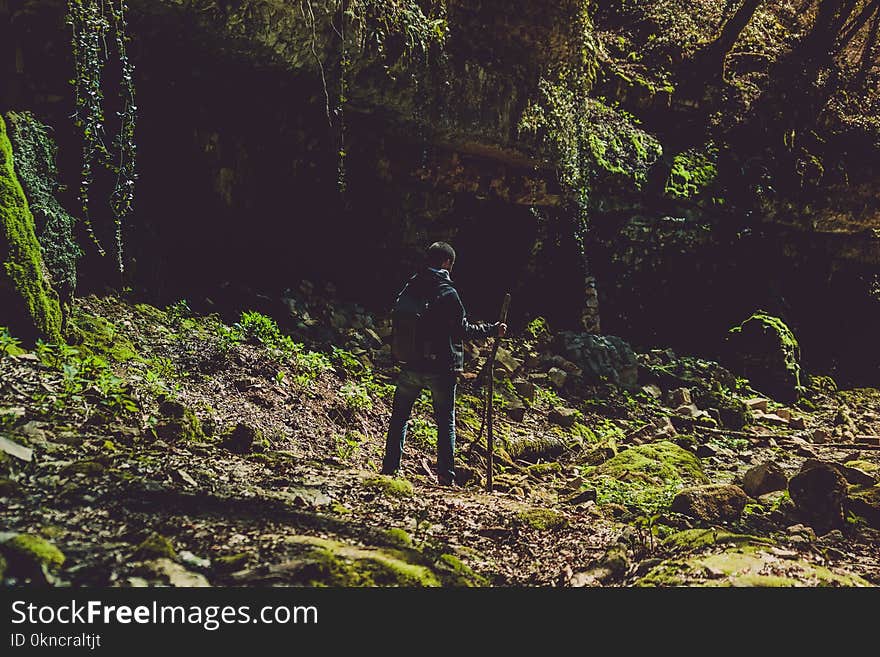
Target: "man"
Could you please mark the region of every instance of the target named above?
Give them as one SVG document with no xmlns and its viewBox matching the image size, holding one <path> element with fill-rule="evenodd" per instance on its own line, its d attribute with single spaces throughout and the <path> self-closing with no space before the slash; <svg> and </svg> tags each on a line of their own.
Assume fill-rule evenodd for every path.
<svg viewBox="0 0 880 657">
<path fill-rule="evenodd" d="M 424 346 L 424 355 L 404 364 L 395 390 L 382 470 L 382 474 L 395 475 L 398 471 L 406 436 L 406 428 L 414 403 L 424 388 L 428 388 L 431 392 L 434 415 L 438 430 L 437 443 L 437 473 L 439 484 L 446 486 L 455 486 L 454 458 L 455 436 L 455 400 L 457 376 L 463 369 L 463 339 L 480 338 L 505 335 L 508 326 L 502 323 L 469 323 L 458 293 L 449 277 L 456 257 L 453 248 L 445 242 L 435 242 L 427 251 L 427 268 L 413 276 L 401 292 L 398 299 L 405 294 L 415 295 L 429 303 L 419 324 Z"/>
</svg>

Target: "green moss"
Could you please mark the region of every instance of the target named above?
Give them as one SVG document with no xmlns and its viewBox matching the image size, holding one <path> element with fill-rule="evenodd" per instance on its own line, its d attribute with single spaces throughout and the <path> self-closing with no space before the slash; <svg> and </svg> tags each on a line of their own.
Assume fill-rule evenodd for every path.
<svg viewBox="0 0 880 657">
<path fill-rule="evenodd" d="M 365 487 L 378 490 L 387 496 L 396 497 L 406 497 L 413 495 L 413 488 L 411 483 L 404 479 L 391 477 L 383 475 L 378 475 L 366 478 L 363 483 Z"/>
<path fill-rule="evenodd" d="M 177 558 L 176 552 L 170 540 L 160 534 L 154 532 L 137 547 L 133 555 L 135 559 L 148 560 L 163 558 L 167 558 L 173 560 Z"/>
<path fill-rule="evenodd" d="M 169 319 L 167 313 L 151 305 L 144 303 L 135 304 L 135 308 L 141 315 L 155 323 L 162 324 L 168 323 Z"/>
<path fill-rule="evenodd" d="M 708 481 L 701 469 L 699 460 L 690 452 L 669 441 L 636 446 L 621 452 L 601 465 L 585 467 L 583 471 L 588 480 L 587 485 L 597 491 L 597 503 L 602 504 L 614 503 L 637 509 L 644 512 L 654 512 L 669 505 L 676 493 L 685 485 L 704 483 Z"/>
<path fill-rule="evenodd" d="M 678 198 L 690 198 L 698 195 L 712 184 L 717 177 L 717 165 L 718 149 L 714 145 L 710 144 L 700 149 L 691 149 L 675 156 L 671 170 L 665 186 L 665 193 L 670 196 Z"/>
<path fill-rule="evenodd" d="M 342 504 L 338 502 L 333 502 L 330 507 L 333 512 L 339 515 L 349 514 L 352 512 L 349 508 Z"/>
<path fill-rule="evenodd" d="M 558 462 L 549 462 L 547 463 L 540 463 L 527 466 L 526 469 L 529 473 L 539 476 L 547 474 L 557 474 L 562 472 L 562 465 Z"/>
<path fill-rule="evenodd" d="M 65 555 L 52 543 L 41 537 L 30 534 L 19 534 L 0 544 L 0 550 L 7 558 L 10 571 L 26 575 L 30 574 L 44 566 L 51 571 L 58 571 L 65 561 Z"/>
<path fill-rule="evenodd" d="M 430 568 L 418 563 L 419 554 L 414 550 L 361 548 L 326 539 L 304 536 L 296 536 L 288 539 L 288 543 L 304 548 L 300 571 L 293 576 L 302 583 L 311 586 L 353 587 L 368 586 L 439 587 L 440 581 Z"/>
<path fill-rule="evenodd" d="M 782 319 L 759 310 L 741 324 L 730 329 L 728 333 L 728 342 L 732 341 L 741 360 L 745 375 L 752 379 L 760 387 L 766 388 L 766 392 L 786 401 L 796 401 L 803 390 L 800 379 L 800 348 L 794 334 Z"/>
<path fill-rule="evenodd" d="M 560 513 L 549 509 L 539 508 L 523 509 L 517 513 L 517 520 L 525 526 L 542 531 L 548 531 L 560 529 L 567 527 L 569 523 L 567 517 Z"/>
<path fill-rule="evenodd" d="M 7 569 L 7 562 L 1 553 L 0 556 L 0 583 L 2 583 L 4 577 Z"/>
<path fill-rule="evenodd" d="M 5 122 L 0 115 L 0 263 L 4 280 L 0 279 L 0 304 L 4 309 L 4 323 L 18 336 L 29 342 L 40 336 L 50 342 L 61 343 L 62 314 L 57 294 L 51 287 L 35 231 L 34 220 L 14 169 L 12 147 L 7 135 Z"/>
<path fill-rule="evenodd" d="M 684 559 L 668 560 L 661 563 L 636 582 L 636 586 L 697 586 L 720 587 L 779 587 L 810 586 L 817 587 L 840 586 L 871 586 L 868 582 L 855 575 L 836 573 L 822 566 L 815 565 L 803 560 L 781 560 L 778 556 L 751 545 L 729 549 L 719 553 L 700 555 Z"/>
<path fill-rule="evenodd" d="M 168 442 L 173 442 L 178 440 L 191 441 L 198 441 L 204 438 L 204 433 L 199 419 L 190 408 L 179 402 L 171 400 L 167 400 L 160 404 L 159 411 L 163 417 L 162 421 L 155 427 L 155 432 L 158 437 Z"/>
<path fill-rule="evenodd" d="M 744 534 L 740 534 L 718 529 L 689 529 L 670 535 L 661 542 L 664 547 L 674 550 L 692 551 L 709 546 L 719 544 L 751 544 L 772 545 L 772 540 Z"/>
<path fill-rule="evenodd" d="M 403 547 L 412 547 L 413 543 L 411 536 L 405 530 L 397 528 L 393 528 L 385 531 L 385 537 L 391 545 Z"/>
<path fill-rule="evenodd" d="M 434 568 L 440 576 L 445 586 L 462 587 L 482 587 L 488 585 L 487 579 L 475 573 L 456 556 L 452 554 L 442 554 L 434 564 Z"/>
<path fill-rule="evenodd" d="M 242 569 L 247 563 L 249 556 L 247 553 L 236 553 L 238 554 L 226 555 L 215 558 L 212 563 L 215 569 L 220 572 L 234 572 Z"/>
<path fill-rule="evenodd" d="M 880 473 L 880 464 L 864 460 L 856 459 L 858 460 L 852 460 L 845 463 L 846 466 L 856 468 L 870 474 L 876 473 Z"/>
<path fill-rule="evenodd" d="M 129 339 L 110 321 L 103 317 L 85 312 L 81 309 L 75 309 L 71 315 L 71 326 L 73 330 L 73 339 L 84 353 L 102 356 L 117 362 L 123 362 L 140 359 L 137 351 Z"/>
<path fill-rule="evenodd" d="M 93 477 L 100 476 L 106 469 L 104 465 L 96 461 L 87 460 L 73 462 L 65 466 L 61 470 L 61 474 L 69 476 L 80 474 L 86 475 L 88 477 Z"/>
</svg>

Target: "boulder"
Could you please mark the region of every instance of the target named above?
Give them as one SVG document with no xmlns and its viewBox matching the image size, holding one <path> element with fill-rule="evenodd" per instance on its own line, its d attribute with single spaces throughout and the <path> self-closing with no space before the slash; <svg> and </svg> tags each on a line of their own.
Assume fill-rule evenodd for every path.
<svg viewBox="0 0 880 657">
<path fill-rule="evenodd" d="M 834 464 L 811 459 L 804 463 L 799 473 L 790 480 L 788 486 L 789 493 L 799 515 L 821 535 L 835 528 L 843 526 L 844 521 L 843 504 L 847 495 L 847 481 Z"/>
<path fill-rule="evenodd" d="M 526 406 L 518 400 L 510 400 L 505 403 L 504 408 L 505 413 L 513 420 L 516 422 L 522 422 L 526 412 Z"/>
<path fill-rule="evenodd" d="M 679 388 L 669 392 L 669 407 L 678 407 L 684 405 L 689 405 L 692 403 L 692 399 L 690 391 L 688 388 Z"/>
<path fill-rule="evenodd" d="M 778 400 L 788 404 L 798 400 L 802 390 L 800 378 L 800 351 L 798 343 L 792 331 L 781 319 L 759 311 L 729 331 L 726 340 L 726 357 L 730 362 L 731 367 L 743 376 L 749 379 L 756 388 Z"/>
<path fill-rule="evenodd" d="M 586 383 L 591 384 L 607 382 L 632 390 L 637 389 L 638 363 L 635 353 L 629 344 L 618 337 L 563 331 L 557 337 L 556 346 L 564 356 L 579 368 Z"/>
<path fill-rule="evenodd" d="M 245 423 L 238 423 L 224 436 L 222 444 L 224 448 L 236 453 L 242 454 L 246 454 L 252 451 L 258 451 L 266 446 L 264 438 L 259 430 Z"/>
<path fill-rule="evenodd" d="M 564 407 L 560 407 L 552 409 L 548 416 L 548 420 L 552 423 L 568 428 L 572 427 L 581 415 L 580 412 L 575 409 Z"/>
<path fill-rule="evenodd" d="M 525 380 L 513 380 L 513 386 L 516 393 L 518 395 L 523 399 L 531 403 L 534 402 L 536 393 L 536 387 L 533 382 Z"/>
<path fill-rule="evenodd" d="M 787 488 L 788 482 L 786 475 L 778 465 L 772 462 L 767 462 L 755 466 L 749 469 L 744 475 L 742 488 L 753 498 L 759 498 L 760 496 L 773 491 L 784 490 Z"/>
<path fill-rule="evenodd" d="M 748 501 L 748 496 L 740 487 L 728 484 L 712 484 L 686 488 L 680 491 L 672 501 L 671 510 L 706 522 L 725 521 L 733 521 L 739 518 Z"/>
<path fill-rule="evenodd" d="M 559 368 L 553 367 L 547 373 L 547 377 L 554 386 L 558 389 L 563 388 L 567 380 L 568 375 L 565 371 Z"/>
<path fill-rule="evenodd" d="M 522 364 L 522 361 L 514 357 L 510 352 L 503 348 L 499 348 L 496 353 L 495 362 L 503 368 L 507 373 L 512 374 L 518 370 Z"/>
<path fill-rule="evenodd" d="M 858 489 L 851 492 L 845 504 L 847 510 L 857 515 L 863 517 L 874 529 L 880 529 L 880 486 L 875 486 L 877 485 Z"/>
</svg>

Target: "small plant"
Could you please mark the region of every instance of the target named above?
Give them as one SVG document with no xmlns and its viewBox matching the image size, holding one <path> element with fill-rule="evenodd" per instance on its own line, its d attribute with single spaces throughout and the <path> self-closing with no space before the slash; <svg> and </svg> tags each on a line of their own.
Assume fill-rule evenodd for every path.
<svg viewBox="0 0 880 657">
<path fill-rule="evenodd" d="M 175 326 L 180 326 L 184 319 L 192 318 L 192 311 L 186 299 L 181 299 L 166 308 L 166 314 L 171 324 Z"/>
<path fill-rule="evenodd" d="M 355 412 L 372 410 L 373 404 L 366 387 L 362 384 L 352 381 L 344 383 L 340 389 L 339 393 L 342 398 L 346 408 L 350 411 Z"/>
<path fill-rule="evenodd" d="M 22 351 L 20 347 L 21 343 L 18 339 L 11 335 L 7 327 L 0 327 L 0 355 L 5 356 L 19 355 Z"/>
<path fill-rule="evenodd" d="M 525 330 L 526 335 L 532 340 L 541 341 L 548 339 L 551 335 L 547 320 L 543 317 L 539 316 L 532 320 L 527 326 Z"/>
<path fill-rule="evenodd" d="M 413 418 L 410 422 L 411 429 L 410 434 L 413 441 L 423 446 L 431 448 L 436 448 L 437 444 L 437 429 L 430 421 L 419 418 Z"/>
<path fill-rule="evenodd" d="M 349 351 L 335 347 L 332 350 L 331 360 L 341 371 L 346 377 L 362 378 L 368 374 L 367 368 L 354 354 Z"/>
<path fill-rule="evenodd" d="M 366 439 L 362 433 L 350 431 L 341 436 L 337 434 L 334 437 L 336 445 L 336 452 L 338 457 L 343 460 L 349 460 L 356 456 L 362 444 Z"/>
</svg>

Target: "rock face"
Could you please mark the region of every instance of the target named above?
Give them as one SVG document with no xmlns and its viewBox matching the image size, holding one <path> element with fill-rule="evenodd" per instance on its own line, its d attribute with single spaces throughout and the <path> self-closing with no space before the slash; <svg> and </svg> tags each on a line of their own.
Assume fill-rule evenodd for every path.
<svg viewBox="0 0 880 657">
<path fill-rule="evenodd" d="M 5 120 L 0 115 L 0 308 L 4 309 L 0 324 L 10 329 L 13 336 L 31 343 L 39 336 L 48 341 L 58 342 L 61 338 L 61 313 L 57 295 L 52 288 L 35 231 L 34 220 L 14 168 L 12 147 L 7 134 Z"/>
<path fill-rule="evenodd" d="M 560 348 L 565 357 L 577 365 L 582 371 L 584 380 L 589 383 L 608 381 L 632 390 L 637 386 L 638 374 L 638 362 L 631 346 L 621 338 L 613 336 L 601 336 L 584 333 L 562 332 L 558 338 Z"/>
<path fill-rule="evenodd" d="M 814 460 L 806 462 L 799 473 L 790 480 L 788 487 L 789 493 L 796 506 L 798 513 L 816 530 L 817 534 L 823 534 L 844 524 L 843 504 L 847 496 L 847 481 L 833 464 Z"/>
<path fill-rule="evenodd" d="M 671 510 L 693 517 L 706 522 L 738 520 L 745 506 L 748 501 L 748 497 L 742 489 L 735 485 L 719 484 L 685 488 L 676 495 L 671 504 Z"/>
<path fill-rule="evenodd" d="M 749 496 L 756 498 L 773 491 L 784 490 L 787 488 L 788 481 L 782 469 L 776 464 L 772 462 L 766 462 L 750 468 L 744 475 L 742 487 Z"/>
<path fill-rule="evenodd" d="M 797 401 L 801 390 L 800 371 L 800 348 L 794 335 L 782 319 L 760 312 L 754 314 L 740 325 L 730 329 L 727 338 L 728 357 L 734 368 L 745 377 L 749 378 L 756 387 L 777 399 L 786 403 Z"/>
</svg>

